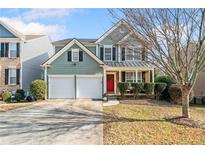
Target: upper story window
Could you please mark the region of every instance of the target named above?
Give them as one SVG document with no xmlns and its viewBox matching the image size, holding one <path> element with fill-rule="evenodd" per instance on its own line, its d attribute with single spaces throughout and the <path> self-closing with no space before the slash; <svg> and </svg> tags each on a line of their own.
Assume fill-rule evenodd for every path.
<svg viewBox="0 0 205 154">
<path fill-rule="evenodd" d="M 15 43 L 9 43 L 9 57 L 17 57 L 17 44 Z"/>
<path fill-rule="evenodd" d="M 136 60 L 142 60 L 142 49 L 138 47 L 127 47 L 125 51 L 125 60 L 131 61 Z"/>
<path fill-rule="evenodd" d="M 13 43 L 1 42 L 0 45 L 0 57 L 8 57 L 12 58 L 19 57 L 20 50 L 19 45 L 19 43 Z"/>
<path fill-rule="evenodd" d="M 72 61 L 75 62 L 79 62 L 79 49 L 72 49 Z"/>
<path fill-rule="evenodd" d="M 111 61 L 112 59 L 112 46 L 104 46 L 104 60 L 107 61 Z"/>
</svg>

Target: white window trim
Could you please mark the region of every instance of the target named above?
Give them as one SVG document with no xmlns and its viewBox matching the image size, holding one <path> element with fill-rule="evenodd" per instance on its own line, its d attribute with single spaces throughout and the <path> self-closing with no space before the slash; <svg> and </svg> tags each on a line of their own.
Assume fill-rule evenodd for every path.
<svg viewBox="0 0 205 154">
<path fill-rule="evenodd" d="M 132 83 L 133 83 L 137 82 L 134 80 L 136 80 L 135 71 L 126 71 L 125 74 L 125 78 L 125 82 L 129 82 L 126 80 L 130 80 L 131 79 L 127 79 L 127 75 L 126 74 L 129 73 L 133 73 L 133 79 Z"/>
<path fill-rule="evenodd" d="M 111 45 L 105 45 L 103 46 L 104 50 L 104 61 L 112 61 L 113 57 L 112 58 L 113 46 Z M 105 57 L 105 48 L 111 48 L 111 60 L 106 60 Z"/>
<path fill-rule="evenodd" d="M 135 53 L 134 54 L 134 49 L 138 48 L 136 49 L 142 49 L 142 47 L 140 46 L 128 46 L 126 47 L 125 48 L 125 61 L 138 61 L 142 61 L 142 50 L 141 53 L 141 59 L 134 59 Z M 128 59 L 130 60 L 127 59 L 127 53 L 128 47 L 130 50 L 131 48 L 133 52 L 132 55 L 132 60 Z"/>
<path fill-rule="evenodd" d="M 16 44 L 16 56 L 17 54 L 17 46 L 16 42 L 9 42 L 9 46 L 8 57 L 11 58 L 17 58 L 17 56 L 13 57 L 11 57 L 11 47 L 10 49 L 11 44 Z"/>
<path fill-rule="evenodd" d="M 140 80 L 139 83 L 142 83 L 143 82 L 143 79 L 142 79 L 142 71 L 138 71 L 137 73 L 140 73 L 140 78 L 138 78 L 138 74 L 137 74 L 137 79 Z M 138 82 L 138 81 L 137 82 Z"/>
<path fill-rule="evenodd" d="M 11 70 L 15 70 L 16 71 L 18 69 L 14 68 L 9 68 L 8 77 L 8 85 L 17 85 L 17 82 L 18 81 L 15 81 L 16 83 L 11 83 L 10 76 L 11 78 L 10 73 L 11 75 Z M 16 72 L 16 77 L 15 78 L 17 79 L 17 74 Z"/>
<path fill-rule="evenodd" d="M 71 49 L 72 55 L 72 62 L 79 62 L 79 49 L 74 48 L 76 49 Z M 78 60 L 74 60 L 73 58 L 74 52 L 78 53 Z"/>
</svg>

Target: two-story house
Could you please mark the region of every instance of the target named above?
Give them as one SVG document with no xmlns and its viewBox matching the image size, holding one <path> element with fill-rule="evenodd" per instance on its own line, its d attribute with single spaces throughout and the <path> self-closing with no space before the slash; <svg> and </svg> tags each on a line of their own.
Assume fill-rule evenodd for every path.
<svg viewBox="0 0 205 154">
<path fill-rule="evenodd" d="M 20 88 L 25 90 L 29 90 L 30 83 L 36 79 L 41 79 L 43 70 L 39 65 L 53 55 L 53 47 L 51 42 L 48 36 L 42 35 L 25 35 L 21 33 L 15 29 L 5 22 L 0 20 L 0 94 L 4 90 L 8 90 L 13 91 Z"/>
<path fill-rule="evenodd" d="M 154 68 L 147 61 L 147 52 L 143 45 L 142 39 L 138 33 L 127 23 L 123 20 L 121 20 L 99 38 L 97 39 L 69 39 L 53 42 L 56 53 L 42 65 L 44 69 L 45 80 L 48 85 L 48 98 L 102 98 L 104 93 L 111 95 L 119 95 L 118 82 L 154 82 Z"/>
</svg>

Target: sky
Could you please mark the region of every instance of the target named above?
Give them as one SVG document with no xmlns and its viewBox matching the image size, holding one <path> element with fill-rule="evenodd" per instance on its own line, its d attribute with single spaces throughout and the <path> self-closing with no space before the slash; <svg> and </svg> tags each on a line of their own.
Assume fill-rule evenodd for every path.
<svg viewBox="0 0 205 154">
<path fill-rule="evenodd" d="M 24 34 L 34 34 L 38 35 L 43 34 L 49 35 L 52 41 L 59 40 L 67 38 L 98 38 L 113 25 L 116 21 L 109 13 L 107 9 L 19 9 L 13 8 L 11 9 L 0 9 L 0 19 L 8 23 L 15 28 Z"/>
</svg>

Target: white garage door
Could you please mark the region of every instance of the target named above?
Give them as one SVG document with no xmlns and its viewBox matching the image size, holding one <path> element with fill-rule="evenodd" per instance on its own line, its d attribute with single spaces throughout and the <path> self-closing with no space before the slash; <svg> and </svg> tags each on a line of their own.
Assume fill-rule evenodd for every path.
<svg viewBox="0 0 205 154">
<path fill-rule="evenodd" d="M 75 88 L 74 76 L 50 76 L 49 79 L 49 98 L 75 98 L 75 90 L 74 86 Z"/>
<path fill-rule="evenodd" d="M 76 93 L 77 91 L 76 97 L 79 98 L 89 98 L 98 99 L 102 98 L 102 76 L 94 76 L 96 75 L 90 76 L 82 75 L 78 75 L 76 78 Z"/>
</svg>

